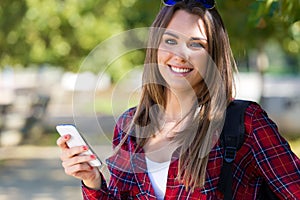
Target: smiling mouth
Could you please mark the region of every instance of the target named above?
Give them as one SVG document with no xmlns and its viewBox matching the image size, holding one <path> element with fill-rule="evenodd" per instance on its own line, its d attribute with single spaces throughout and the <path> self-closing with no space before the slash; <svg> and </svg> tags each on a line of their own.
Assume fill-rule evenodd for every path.
<svg viewBox="0 0 300 200">
<path fill-rule="evenodd" d="M 187 73 L 192 71 L 194 69 L 186 68 L 182 68 L 171 66 L 169 66 L 172 71 L 176 73 Z"/>
</svg>

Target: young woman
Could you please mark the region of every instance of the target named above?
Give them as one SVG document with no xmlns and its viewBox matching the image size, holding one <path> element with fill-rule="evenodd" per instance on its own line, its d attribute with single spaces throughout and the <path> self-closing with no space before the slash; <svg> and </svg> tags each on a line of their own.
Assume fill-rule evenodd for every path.
<svg viewBox="0 0 300 200">
<path fill-rule="evenodd" d="M 222 130 L 226 106 L 233 100 L 233 73 L 235 66 L 232 56 L 227 34 L 222 21 L 216 9 L 213 1 L 200 0 L 174 1 L 169 0 L 158 14 L 151 28 L 144 69 L 142 95 L 139 105 L 126 111 L 119 119 L 114 131 L 113 146 L 116 153 L 106 161 L 111 174 L 110 181 L 108 187 L 104 178 L 97 168 L 91 167 L 87 162 L 96 158 L 93 156 L 78 156 L 88 148 L 84 147 L 67 148 L 66 141 L 70 139 L 69 135 L 58 139 L 57 144 L 62 149 L 61 160 L 67 174 L 82 180 L 83 199 L 220 199 L 224 199 L 224 194 L 217 188 L 223 160 L 223 148 L 220 143 L 219 136 Z M 245 134 L 245 142 L 237 153 L 233 166 L 233 174 L 232 191 L 233 199 L 257 199 L 263 181 L 267 182 L 271 190 L 281 199 L 300 199 L 300 161 L 294 154 L 287 143 L 279 134 L 276 126 L 258 104 L 252 102 L 247 108 L 244 116 Z"/>
</svg>

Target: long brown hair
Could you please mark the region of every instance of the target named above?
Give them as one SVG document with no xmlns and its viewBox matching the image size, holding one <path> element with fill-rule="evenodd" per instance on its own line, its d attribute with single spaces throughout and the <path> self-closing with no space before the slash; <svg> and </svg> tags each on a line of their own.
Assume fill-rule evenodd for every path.
<svg viewBox="0 0 300 200">
<path fill-rule="evenodd" d="M 191 122 L 189 127 L 196 127 L 195 131 L 191 131 L 191 129 L 187 129 L 182 132 L 189 132 L 189 137 L 176 137 L 182 147 L 180 149 L 178 177 L 187 188 L 195 189 L 204 185 L 206 168 L 208 160 L 208 155 L 214 144 L 215 136 L 220 133 L 226 106 L 233 97 L 233 71 L 236 67 L 231 51 L 227 33 L 220 16 L 215 8 L 209 10 L 202 8 L 200 4 L 191 1 L 187 3 L 183 1 L 173 6 L 167 7 L 163 7 L 157 16 L 152 25 L 149 36 L 149 43 L 146 54 L 143 76 L 143 85 L 141 98 L 134 117 L 133 127 L 137 138 L 137 143 L 139 147 L 143 147 L 149 138 L 155 133 L 158 128 L 157 116 L 166 105 L 166 87 L 164 81 L 159 72 L 157 62 L 157 52 L 164 29 L 166 28 L 177 10 L 182 9 L 190 13 L 198 15 L 204 22 L 208 39 L 208 54 L 210 55 L 212 63 L 215 67 L 209 67 L 206 76 L 208 77 L 203 85 L 199 91 L 195 91 L 198 99 L 197 106 L 202 109 L 197 114 L 198 116 Z M 218 127 L 211 127 L 213 121 L 217 123 Z M 219 76 L 220 81 L 216 83 L 217 76 Z"/>
</svg>

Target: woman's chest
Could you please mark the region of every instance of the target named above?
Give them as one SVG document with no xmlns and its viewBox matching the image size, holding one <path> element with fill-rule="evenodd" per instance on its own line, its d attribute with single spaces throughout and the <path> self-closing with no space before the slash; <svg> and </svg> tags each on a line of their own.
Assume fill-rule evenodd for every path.
<svg viewBox="0 0 300 200">
<path fill-rule="evenodd" d="M 163 162 L 170 161 L 175 151 L 178 147 L 178 144 L 169 138 L 162 134 L 158 134 L 154 137 L 149 138 L 146 144 L 144 145 L 143 150 L 145 154 L 146 157 L 155 162 Z"/>
</svg>

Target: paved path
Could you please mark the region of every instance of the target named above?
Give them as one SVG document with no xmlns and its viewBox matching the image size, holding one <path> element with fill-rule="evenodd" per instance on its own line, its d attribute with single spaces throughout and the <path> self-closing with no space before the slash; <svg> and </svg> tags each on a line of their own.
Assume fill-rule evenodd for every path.
<svg viewBox="0 0 300 200">
<path fill-rule="evenodd" d="M 82 200 L 80 186 L 80 181 L 72 177 L 65 175 L 59 159 L 58 159 L 60 151 L 57 147 L 46 147 L 24 146 L 20 146 L 18 147 L 0 148 L 0 200 L 9 200 L 13 199 L 22 200 L 58 200 L 62 199 L 67 200 Z M 103 147 L 99 147 L 102 153 L 106 155 L 107 150 L 103 150 Z"/>
</svg>

